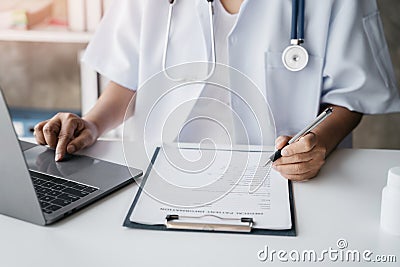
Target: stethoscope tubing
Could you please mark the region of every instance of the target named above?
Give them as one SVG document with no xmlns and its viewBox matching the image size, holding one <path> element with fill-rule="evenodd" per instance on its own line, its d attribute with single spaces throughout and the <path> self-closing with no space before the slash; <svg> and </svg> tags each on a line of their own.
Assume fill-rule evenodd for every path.
<svg viewBox="0 0 400 267">
<path fill-rule="evenodd" d="M 169 41 L 171 25 L 173 10 L 176 0 L 169 0 L 169 10 L 168 15 L 167 30 L 165 38 L 163 55 L 162 64 L 162 68 L 163 72 L 168 79 L 172 81 L 177 82 L 185 81 L 185 78 L 175 78 L 171 76 L 168 72 L 167 64 L 168 56 Z M 206 77 L 202 78 L 202 80 L 207 80 L 214 74 L 216 66 L 216 55 L 215 40 L 214 23 L 214 19 L 213 0 L 206 0 L 208 3 L 209 22 L 211 45 L 211 69 L 209 73 L 208 73 Z"/>
<path fill-rule="evenodd" d="M 304 42 L 304 31 L 305 23 L 304 25 L 305 15 L 305 0 L 292 0 L 292 14 L 291 35 L 291 40 L 303 40 Z"/>
</svg>

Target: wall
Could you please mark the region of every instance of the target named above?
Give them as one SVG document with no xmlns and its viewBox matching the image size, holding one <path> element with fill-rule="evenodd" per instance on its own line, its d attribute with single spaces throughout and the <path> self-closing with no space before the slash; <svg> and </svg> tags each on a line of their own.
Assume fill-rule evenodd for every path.
<svg viewBox="0 0 400 267">
<path fill-rule="evenodd" d="M 385 148 L 400 149 L 400 114 L 391 114 L 389 115 L 383 115 L 365 116 L 360 124 L 356 129 L 353 136 L 354 147 L 361 148 Z M 386 36 L 398 82 L 400 85 L 400 16 L 398 16 L 398 10 L 400 10 L 400 1 L 396 0 L 378 0 L 378 3 L 381 14 Z"/>
<path fill-rule="evenodd" d="M 78 52 L 83 49 L 85 45 L 57 44 L 31 43 L 16 42 L 0 42 L 0 52 L 1 56 L 0 65 L 0 84 L 4 89 L 7 100 L 11 106 L 22 107 L 29 107 L 47 109 L 76 110 L 80 110 L 80 72 L 78 62 Z"/>
<path fill-rule="evenodd" d="M 7 100 L 12 107 L 50 109 L 73 110 L 80 111 L 80 72 L 78 62 L 78 53 L 87 45 L 54 43 L 8 42 L 2 41 L 0 45 L 0 84 L 3 88 Z M 67 23 L 67 0 L 53 0 L 52 11 L 52 18 L 61 23 Z M 14 0 L 0 0 L 0 3 L 4 5 L 8 2 L 15 4 Z"/>
</svg>

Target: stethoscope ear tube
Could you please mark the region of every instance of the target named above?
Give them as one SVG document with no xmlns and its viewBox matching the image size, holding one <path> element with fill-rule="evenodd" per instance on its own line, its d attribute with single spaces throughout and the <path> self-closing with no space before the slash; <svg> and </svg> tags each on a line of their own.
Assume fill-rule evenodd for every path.
<svg viewBox="0 0 400 267">
<path fill-rule="evenodd" d="M 165 38 L 163 55 L 162 64 L 162 69 L 166 77 L 170 80 L 176 82 L 180 82 L 185 81 L 185 78 L 179 77 L 181 78 L 176 78 L 171 76 L 168 72 L 167 66 L 169 42 L 172 18 L 174 5 L 176 4 L 176 0 L 169 0 L 169 9 L 168 14 L 167 29 Z M 205 0 L 208 2 L 209 24 L 210 31 L 211 47 L 211 69 L 207 75 L 200 80 L 207 80 L 214 74 L 216 66 L 216 51 L 215 44 L 214 21 L 214 17 L 213 4 L 214 0 Z"/>
</svg>

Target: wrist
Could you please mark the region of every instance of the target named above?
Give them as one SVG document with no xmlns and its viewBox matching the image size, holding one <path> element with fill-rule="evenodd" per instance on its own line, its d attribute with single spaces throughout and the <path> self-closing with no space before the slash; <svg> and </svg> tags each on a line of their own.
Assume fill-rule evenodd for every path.
<svg viewBox="0 0 400 267">
<path fill-rule="evenodd" d="M 97 140 L 102 134 L 102 133 L 101 129 L 99 125 L 96 121 L 91 119 L 87 117 L 82 117 L 82 118 L 85 122 L 86 126 L 90 131 L 91 132 L 94 139 L 95 140 Z"/>
<path fill-rule="evenodd" d="M 328 133 L 324 134 L 324 133 L 317 130 L 314 130 L 312 133 L 314 134 L 317 140 L 317 145 L 315 145 L 324 151 L 324 158 L 326 159 L 331 152 L 332 152 L 336 145 L 335 146 L 336 143 L 333 139 L 332 141 L 332 136 Z"/>
</svg>

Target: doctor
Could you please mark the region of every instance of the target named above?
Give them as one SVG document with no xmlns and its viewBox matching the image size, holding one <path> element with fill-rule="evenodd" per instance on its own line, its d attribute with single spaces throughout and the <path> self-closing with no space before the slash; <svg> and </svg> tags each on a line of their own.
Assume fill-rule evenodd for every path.
<svg viewBox="0 0 400 267">
<path fill-rule="evenodd" d="M 215 51 L 217 62 L 227 64 L 243 73 L 254 82 L 270 105 L 275 121 L 277 134 L 276 147 L 280 148 L 297 132 L 316 117 L 327 106 L 334 106 L 334 113 L 309 134 L 282 150 L 282 157 L 274 163 L 274 168 L 287 178 L 293 180 L 306 180 L 316 176 L 330 152 L 357 126 L 363 114 L 387 113 L 400 111 L 399 95 L 375 0 L 305 0 L 304 21 L 299 21 L 299 26 L 294 28 L 292 19 L 294 0 L 271 0 L 267 1 L 245 0 L 192 0 L 175 0 L 172 12 L 168 46 L 167 65 L 171 66 L 187 62 L 206 61 L 212 62 Z M 103 20 L 101 25 L 87 49 L 84 61 L 111 81 L 92 110 L 82 118 L 72 114 L 62 113 L 35 126 L 36 142 L 56 148 L 56 160 L 61 160 L 66 152 L 71 153 L 93 144 L 100 135 L 121 123 L 130 100 L 147 79 L 163 70 L 165 55 L 165 43 L 170 2 L 166 0 L 117 0 Z M 307 52 L 308 58 L 304 68 L 293 71 L 284 62 L 284 51 L 291 43 L 300 45 Z M 214 13 L 213 27 L 215 38 L 210 34 L 210 5 L 213 5 Z M 291 30 L 299 31 L 301 41 L 297 43 L 291 40 Z M 224 102 L 229 95 L 213 96 Z M 205 89 L 201 94 L 213 94 Z M 141 99 L 139 94 L 135 102 L 140 103 Z M 213 51 L 213 39 L 215 39 L 215 50 Z M 298 61 L 296 54 L 292 59 Z"/>
</svg>

